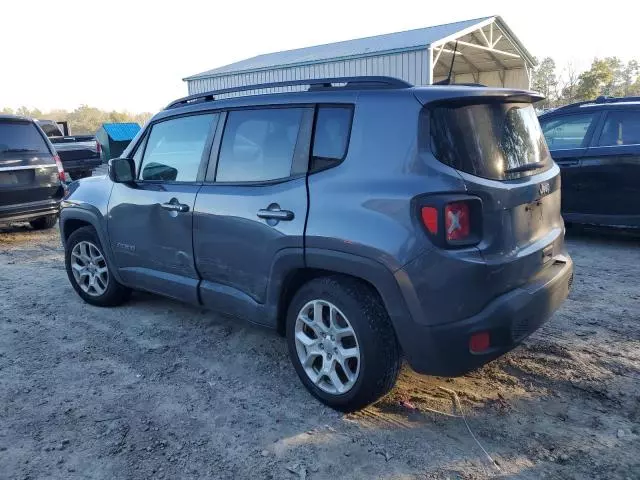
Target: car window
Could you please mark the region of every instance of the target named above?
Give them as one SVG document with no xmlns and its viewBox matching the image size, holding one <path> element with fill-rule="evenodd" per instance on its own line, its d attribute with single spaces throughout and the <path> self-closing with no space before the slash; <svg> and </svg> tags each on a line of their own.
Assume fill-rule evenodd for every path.
<svg viewBox="0 0 640 480">
<path fill-rule="evenodd" d="M 143 180 L 189 182 L 196 181 L 203 153 L 207 139 L 211 132 L 214 121 L 218 114 L 204 114 L 177 118 L 164 121 L 153 125 L 147 143 L 141 165 L 139 178 Z"/>
<path fill-rule="evenodd" d="M 640 144 L 640 111 L 612 111 L 608 113 L 598 144 L 604 146 L 629 145 Z"/>
<path fill-rule="evenodd" d="M 216 176 L 216 181 L 231 182 L 264 181 L 285 178 L 290 175 L 293 157 L 303 112 L 303 108 L 273 108 L 269 109 L 241 110 L 229 112 L 221 144 Z"/>
<path fill-rule="evenodd" d="M 62 133 L 58 127 L 59 126 L 49 123 L 40 123 L 39 125 L 48 137 L 52 137 L 63 136 Z"/>
<path fill-rule="evenodd" d="M 314 133 L 314 138 L 313 151 L 310 170 L 315 171 L 333 165 L 342 160 L 346 154 L 351 127 L 352 115 L 352 107 L 332 107 L 319 107 L 317 114 Z"/>
<path fill-rule="evenodd" d="M 46 141 L 37 128 L 32 122 L 26 121 L 4 121 L 0 120 L 0 158 L 18 153 L 43 153 L 50 154 Z"/>
<path fill-rule="evenodd" d="M 589 114 L 584 114 L 570 115 L 548 119 L 542 119 L 541 123 L 546 142 L 551 150 L 578 148 L 584 146 L 583 143 L 590 127 L 597 115 L 594 112 Z"/>
</svg>

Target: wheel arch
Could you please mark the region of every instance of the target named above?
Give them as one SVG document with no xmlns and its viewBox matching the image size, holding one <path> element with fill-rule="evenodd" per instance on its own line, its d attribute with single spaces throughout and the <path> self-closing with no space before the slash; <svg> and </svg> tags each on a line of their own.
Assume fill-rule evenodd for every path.
<svg viewBox="0 0 640 480">
<path fill-rule="evenodd" d="M 76 207 L 67 207 L 62 210 L 60 216 L 61 241 L 66 250 L 66 244 L 71 234 L 81 228 L 89 226 L 93 228 L 98 236 L 106 259 L 110 269 L 111 274 L 115 277 L 118 282 L 123 283 L 116 266 L 106 230 L 103 226 L 104 222 L 99 215 L 92 211 Z"/>
<path fill-rule="evenodd" d="M 342 252 L 311 248 L 306 248 L 305 253 L 305 264 L 299 268 L 291 269 L 283 278 L 276 302 L 277 331 L 284 335 L 287 310 L 294 295 L 301 286 L 314 278 L 338 274 L 351 277 L 365 283 L 379 296 L 391 319 L 394 330 L 398 331 L 409 319 L 409 314 L 393 273 L 380 263 L 370 259 L 356 255 Z"/>
</svg>

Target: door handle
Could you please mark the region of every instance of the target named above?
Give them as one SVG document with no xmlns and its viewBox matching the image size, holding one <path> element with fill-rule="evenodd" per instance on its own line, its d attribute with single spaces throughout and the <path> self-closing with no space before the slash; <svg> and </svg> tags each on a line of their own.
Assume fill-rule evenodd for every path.
<svg viewBox="0 0 640 480">
<path fill-rule="evenodd" d="M 185 213 L 189 211 L 189 207 L 188 205 L 179 203 L 177 199 L 173 198 L 169 202 L 160 204 L 160 207 L 166 210 L 173 211 L 181 213 Z"/>
<path fill-rule="evenodd" d="M 559 167 L 570 167 L 579 165 L 579 160 L 559 160 L 555 162 L 557 163 Z"/>
<path fill-rule="evenodd" d="M 293 220 L 294 216 L 293 212 L 287 210 L 273 209 L 275 210 L 267 209 L 262 209 L 258 211 L 257 216 L 262 219 L 284 221 L 288 221 Z"/>
</svg>

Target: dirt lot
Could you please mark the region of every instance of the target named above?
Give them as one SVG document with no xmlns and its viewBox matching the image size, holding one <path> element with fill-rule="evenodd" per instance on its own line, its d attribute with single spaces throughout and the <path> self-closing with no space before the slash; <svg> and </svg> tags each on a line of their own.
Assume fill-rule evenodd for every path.
<svg viewBox="0 0 640 480">
<path fill-rule="evenodd" d="M 0 231 L 0 479 L 70 478 L 85 479 L 214 478 L 333 479 L 343 478 L 426 479 L 540 478 L 577 479 L 640 479 L 640 238 L 585 232 L 573 233 L 567 241 L 577 269 L 573 293 L 554 319 L 511 354 L 472 374 L 453 380 L 419 376 L 405 368 L 396 389 L 387 398 L 357 414 L 341 415 L 321 405 L 304 390 L 287 358 L 285 341 L 276 334 L 196 308 L 145 294 L 136 294 L 128 306 L 108 310 L 87 306 L 76 296 L 67 281 L 57 229 L 43 234 L 19 227 Z M 493 465 L 470 434 L 451 397 L 441 386 L 457 391 L 471 430 L 497 464 Z"/>
</svg>

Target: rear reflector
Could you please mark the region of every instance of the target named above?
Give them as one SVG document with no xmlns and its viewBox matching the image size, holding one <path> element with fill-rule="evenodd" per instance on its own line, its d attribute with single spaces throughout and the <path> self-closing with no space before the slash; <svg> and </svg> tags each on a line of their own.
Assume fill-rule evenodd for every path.
<svg viewBox="0 0 640 480">
<path fill-rule="evenodd" d="M 469 342 L 469 348 L 472 353 L 481 353 L 489 349 L 490 345 L 490 337 L 489 332 L 479 332 L 481 333 L 476 333 L 471 336 Z"/>
<path fill-rule="evenodd" d="M 455 203 L 450 203 L 445 206 L 445 221 L 446 237 L 447 241 L 454 241 L 465 240 L 470 234 L 470 222 L 469 205 L 465 202 L 453 202 Z"/>
<path fill-rule="evenodd" d="M 421 212 L 422 221 L 427 229 L 431 234 L 437 234 L 438 230 L 438 210 L 434 207 L 428 207 L 422 207 Z"/>
</svg>

